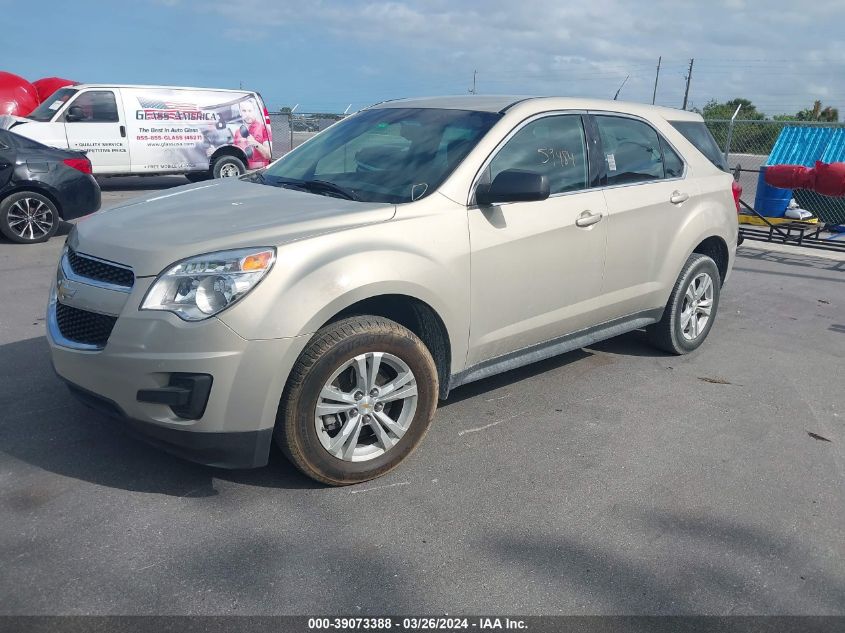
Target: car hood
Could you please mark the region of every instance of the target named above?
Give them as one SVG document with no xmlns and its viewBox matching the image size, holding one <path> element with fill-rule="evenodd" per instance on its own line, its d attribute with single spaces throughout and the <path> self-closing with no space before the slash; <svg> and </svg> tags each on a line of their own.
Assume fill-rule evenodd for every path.
<svg viewBox="0 0 845 633">
<path fill-rule="evenodd" d="M 395 205 L 352 201 L 234 179 L 222 179 L 157 192 L 153 195 L 95 213 L 80 220 L 70 238 L 70 246 L 82 253 L 130 266 L 139 277 L 156 275 L 174 262 L 195 255 L 221 250 L 253 246 L 273 246 L 315 235 L 390 220 L 395 212 Z"/>
</svg>

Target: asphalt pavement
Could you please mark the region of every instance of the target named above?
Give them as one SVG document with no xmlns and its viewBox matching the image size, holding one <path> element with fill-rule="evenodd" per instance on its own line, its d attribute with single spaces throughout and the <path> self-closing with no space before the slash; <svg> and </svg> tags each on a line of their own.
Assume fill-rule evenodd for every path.
<svg viewBox="0 0 845 633">
<path fill-rule="evenodd" d="M 404 465 L 382 479 L 348 488 L 326 488 L 302 477 L 275 451 L 268 467 L 253 471 L 223 471 L 187 463 L 141 443 L 74 400 L 52 372 L 44 334 L 44 308 L 63 237 L 43 245 L 0 244 L 0 614 L 690 614 L 845 614 L 845 262 L 805 255 L 793 249 L 778 253 L 742 246 L 709 340 L 696 353 L 676 358 L 651 349 L 640 331 L 458 389 L 440 407 L 423 445 Z M 104 183 L 104 207 L 145 191 L 152 183 L 138 178 Z M 185 182 L 173 177 L 155 187 Z"/>
</svg>

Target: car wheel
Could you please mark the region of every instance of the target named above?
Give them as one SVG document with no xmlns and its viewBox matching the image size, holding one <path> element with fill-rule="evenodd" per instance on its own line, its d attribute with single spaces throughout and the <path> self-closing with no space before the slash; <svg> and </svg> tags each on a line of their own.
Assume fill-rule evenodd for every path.
<svg viewBox="0 0 845 633">
<path fill-rule="evenodd" d="M 326 326 L 316 334 L 296 362 L 281 402 L 275 432 L 275 440 L 290 461 L 307 476 L 329 485 L 347 485 L 374 479 L 392 470 L 412 452 L 424 437 L 436 408 L 438 393 L 438 379 L 435 365 L 429 351 L 419 338 L 398 323 L 377 316 L 359 316 L 344 319 Z"/>
<path fill-rule="evenodd" d="M 709 257 L 694 252 L 687 260 L 677 280 L 665 309 L 661 320 L 646 329 L 651 343 L 660 349 L 678 355 L 685 354 L 698 348 L 706 338 L 712 328 L 719 304 L 721 279 L 716 263 Z"/>
<path fill-rule="evenodd" d="M 188 181 L 192 183 L 196 183 L 208 180 L 212 178 L 212 175 L 210 171 L 206 171 L 204 172 L 194 172 L 186 173 L 185 176 Z"/>
<path fill-rule="evenodd" d="M 213 163 L 212 170 L 212 174 L 214 178 L 221 178 L 238 177 L 246 172 L 246 166 L 240 159 L 234 156 L 224 155 L 216 159 Z"/>
<path fill-rule="evenodd" d="M 0 202 L 0 231 L 5 237 L 14 242 L 23 244 L 44 242 L 57 233 L 60 222 L 60 217 L 56 205 L 48 198 L 38 193 L 24 191 L 14 193 Z"/>
</svg>

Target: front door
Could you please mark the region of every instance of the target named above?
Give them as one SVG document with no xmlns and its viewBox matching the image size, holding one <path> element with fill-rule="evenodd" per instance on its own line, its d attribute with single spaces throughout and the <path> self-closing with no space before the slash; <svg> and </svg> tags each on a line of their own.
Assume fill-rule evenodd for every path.
<svg viewBox="0 0 845 633">
<path fill-rule="evenodd" d="M 80 92 L 65 108 L 63 115 L 69 148 L 85 151 L 92 164 L 94 174 L 130 173 L 130 151 L 119 91 L 108 89 L 93 89 Z"/>
<path fill-rule="evenodd" d="M 556 114 L 534 119 L 517 130 L 493 158 L 482 177 L 482 182 L 489 182 L 504 169 L 522 169 L 546 174 L 550 182 L 551 197 L 542 201 L 500 204 L 468 209 L 471 246 L 471 301 L 472 321 L 468 365 L 472 365 L 574 332 L 593 324 L 602 282 L 606 244 L 606 205 L 601 190 L 589 188 L 589 165 L 586 140 L 581 116 L 577 114 Z"/>
</svg>

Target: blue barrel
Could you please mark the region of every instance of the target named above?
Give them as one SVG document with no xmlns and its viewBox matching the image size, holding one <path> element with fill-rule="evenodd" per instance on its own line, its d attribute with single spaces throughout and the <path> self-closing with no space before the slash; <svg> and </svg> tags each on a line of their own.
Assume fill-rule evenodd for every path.
<svg viewBox="0 0 845 633">
<path fill-rule="evenodd" d="M 766 217 L 783 217 L 792 197 L 792 189 L 782 189 L 771 186 L 765 182 L 765 174 L 767 167 L 763 165 L 760 169 L 756 193 L 754 209 L 760 214 Z"/>
</svg>

